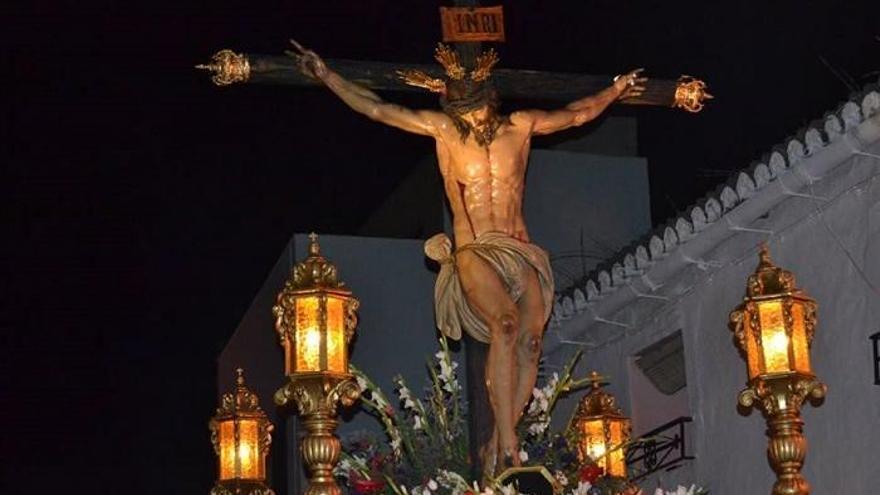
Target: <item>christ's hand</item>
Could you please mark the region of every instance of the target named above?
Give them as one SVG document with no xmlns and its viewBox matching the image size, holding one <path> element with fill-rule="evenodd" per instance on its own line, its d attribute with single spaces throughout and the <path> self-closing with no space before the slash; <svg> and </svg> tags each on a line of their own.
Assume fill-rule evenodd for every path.
<svg viewBox="0 0 880 495">
<path fill-rule="evenodd" d="M 623 75 L 616 76 L 614 80 L 614 87 L 619 93 L 618 99 L 624 99 L 637 97 L 644 93 L 646 88 L 645 85 L 648 79 L 647 77 L 642 77 L 641 73 L 644 69 L 640 68 Z"/>
<path fill-rule="evenodd" d="M 286 51 L 286 53 L 296 59 L 300 70 L 305 74 L 311 77 L 321 80 L 325 78 L 328 72 L 328 68 L 322 58 L 313 51 L 305 48 L 294 40 L 290 40 L 296 51 Z"/>
</svg>

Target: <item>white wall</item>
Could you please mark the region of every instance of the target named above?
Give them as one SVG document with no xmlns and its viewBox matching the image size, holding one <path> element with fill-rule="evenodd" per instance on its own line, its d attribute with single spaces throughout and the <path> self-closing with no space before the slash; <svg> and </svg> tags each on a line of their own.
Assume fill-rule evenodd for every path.
<svg viewBox="0 0 880 495">
<path fill-rule="evenodd" d="M 880 444 L 880 386 L 874 385 L 869 336 L 880 329 L 880 293 L 877 289 L 877 269 L 880 250 L 877 233 L 880 217 L 880 159 L 857 154 L 814 183 L 807 192 L 814 197 L 792 196 L 748 227 L 752 231 L 735 231 L 704 258 L 712 264 L 693 266 L 662 282 L 661 299 L 641 299 L 604 319 L 617 323 L 593 323 L 580 334 L 583 341 L 600 346 L 584 355 L 589 367 L 618 377 L 612 387 L 621 402 L 628 405 L 624 363 L 638 350 L 680 327 L 683 331 L 689 394 L 694 423 L 694 451 L 698 459 L 692 463 L 692 481 L 708 486 L 715 493 L 768 493 L 775 478 L 766 459 L 765 423 L 758 410 L 745 417 L 737 411 L 737 394 L 745 387 L 746 371 L 727 326 L 728 314 L 744 296 L 746 279 L 757 267 L 757 245 L 767 240 L 775 263 L 794 272 L 799 286 L 819 302 L 819 322 L 812 352 L 813 371 L 829 386 L 827 401 L 817 409 L 805 404 L 803 415 L 809 447 L 804 474 L 816 493 L 877 494 L 880 478 L 877 455 Z M 687 243 L 680 246 L 671 256 L 685 256 Z M 575 346 L 567 346 L 566 352 L 552 358 L 559 363 Z"/>
</svg>

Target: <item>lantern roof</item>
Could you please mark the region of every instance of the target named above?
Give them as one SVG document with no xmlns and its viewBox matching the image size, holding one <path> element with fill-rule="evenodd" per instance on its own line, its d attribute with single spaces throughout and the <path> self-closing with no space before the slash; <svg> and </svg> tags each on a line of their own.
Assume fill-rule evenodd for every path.
<svg viewBox="0 0 880 495">
<path fill-rule="evenodd" d="M 600 375 L 594 370 L 587 379 L 590 384 L 590 389 L 580 401 L 574 416 L 574 420 L 585 419 L 598 416 L 627 419 L 620 408 L 616 404 L 616 400 L 614 396 L 601 389 L 608 384 L 607 378 Z"/>
<path fill-rule="evenodd" d="M 285 290 L 302 291 L 325 289 L 348 292 L 344 287 L 345 283 L 338 279 L 337 269 L 334 265 L 321 255 L 318 237 L 315 233 L 310 233 L 309 238 L 308 256 L 302 261 L 296 264 L 292 270 L 289 278 L 285 283 Z"/>
<path fill-rule="evenodd" d="M 752 298 L 761 298 L 771 296 L 794 295 L 804 297 L 805 295 L 795 284 L 795 277 L 793 273 L 775 265 L 771 259 L 769 249 L 766 243 L 763 243 L 760 248 L 759 255 L 759 263 L 754 273 L 748 277 L 747 292 L 747 297 Z"/>
<path fill-rule="evenodd" d="M 265 418 L 266 415 L 259 405 L 259 399 L 257 395 L 245 386 L 244 370 L 241 367 L 236 370 L 237 375 L 236 380 L 236 388 L 234 392 L 223 394 L 220 404 L 213 419 L 215 421 L 237 417 L 258 417 Z"/>
</svg>

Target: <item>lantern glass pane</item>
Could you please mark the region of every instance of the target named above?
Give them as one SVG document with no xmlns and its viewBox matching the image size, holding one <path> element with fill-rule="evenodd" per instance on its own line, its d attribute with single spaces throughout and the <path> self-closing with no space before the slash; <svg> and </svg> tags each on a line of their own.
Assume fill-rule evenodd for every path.
<svg viewBox="0 0 880 495">
<path fill-rule="evenodd" d="M 781 300 L 771 300 L 758 303 L 758 307 L 761 329 L 761 337 L 766 373 L 782 373 L 791 371 L 789 360 L 789 338 L 786 333 Z"/>
<path fill-rule="evenodd" d="M 259 449 L 259 426 L 257 420 L 243 420 L 239 421 L 239 445 L 238 449 L 240 468 L 240 479 L 246 479 L 257 480 L 263 478 L 261 457 Z"/>
<path fill-rule="evenodd" d="M 320 353 L 322 337 L 319 304 L 320 300 L 318 296 L 308 296 L 296 298 L 296 333 L 295 337 L 296 347 L 295 352 L 296 366 L 295 371 L 300 372 L 320 371 Z"/>
<path fill-rule="evenodd" d="M 752 318 L 751 320 L 752 313 L 746 312 L 744 316 L 745 319 L 744 324 L 746 327 L 746 350 L 749 379 L 752 379 L 759 375 L 763 372 L 760 367 L 760 357 L 756 338 L 751 325 Z"/>
<path fill-rule="evenodd" d="M 591 419 L 583 421 L 582 440 L 586 455 L 594 461 L 601 467 L 606 468 L 605 458 L 606 448 L 604 427 L 604 423 L 601 418 L 598 419 Z"/>
<path fill-rule="evenodd" d="M 230 480 L 235 478 L 235 427 L 233 419 L 219 422 L 219 476 L 220 480 Z"/>
<path fill-rule="evenodd" d="M 619 419 L 607 420 L 609 421 L 609 448 L 610 452 L 606 471 L 610 476 L 621 477 L 625 477 L 626 473 L 625 456 L 625 450 L 622 446 L 626 440 L 624 437 L 624 421 Z"/>
<path fill-rule="evenodd" d="M 795 302 L 792 306 L 791 312 L 793 321 L 792 340 L 795 370 L 802 373 L 811 373 L 811 369 L 809 353 L 809 347 L 806 335 L 803 304 L 799 302 Z"/>
<path fill-rule="evenodd" d="M 326 306 L 327 310 L 327 369 L 332 372 L 345 373 L 348 371 L 346 356 L 346 352 L 344 318 L 343 310 L 344 302 L 341 298 L 332 297 L 328 297 Z"/>
</svg>

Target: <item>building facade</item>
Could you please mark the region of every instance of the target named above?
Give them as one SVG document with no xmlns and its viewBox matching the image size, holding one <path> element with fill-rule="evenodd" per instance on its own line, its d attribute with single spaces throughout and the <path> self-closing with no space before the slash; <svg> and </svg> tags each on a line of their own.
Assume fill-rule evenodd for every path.
<svg viewBox="0 0 880 495">
<path fill-rule="evenodd" d="M 857 95 L 777 148 L 669 224 L 607 263 L 607 268 L 558 299 L 546 338 L 545 353 L 548 368 L 560 367 L 575 352 L 582 349 L 581 370 L 595 369 L 611 378 L 611 390 L 633 418 L 635 437 L 681 416 L 690 417 L 686 448 L 695 458 L 670 471 L 661 470 L 645 480 L 643 486 L 697 482 L 720 494 L 768 492 L 775 478 L 766 460 L 765 422 L 758 412 L 746 414 L 737 410 L 737 395 L 746 385 L 746 367 L 727 328 L 728 314 L 743 298 L 747 277 L 756 269 L 759 243 L 768 243 L 775 263 L 795 273 L 798 285 L 819 302 L 819 322 L 812 350 L 813 370 L 828 387 L 827 399 L 818 409 L 804 405 L 805 433 L 810 444 L 804 472 L 815 493 L 877 493 L 880 481 L 876 457 L 880 443 L 880 387 L 875 382 L 875 365 L 871 338 L 880 328 L 880 96 L 876 86 Z M 571 399 L 562 409 L 574 407 Z"/>
</svg>

